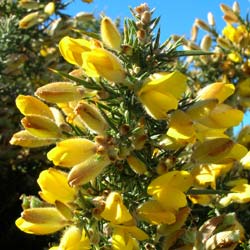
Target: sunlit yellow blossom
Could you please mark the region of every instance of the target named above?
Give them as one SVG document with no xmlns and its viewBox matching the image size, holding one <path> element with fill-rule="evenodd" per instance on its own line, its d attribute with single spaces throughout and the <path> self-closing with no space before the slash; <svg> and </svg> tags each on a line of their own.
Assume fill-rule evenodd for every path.
<svg viewBox="0 0 250 250">
<path fill-rule="evenodd" d="M 226 138 L 215 138 L 217 139 L 208 140 L 198 145 L 196 149 L 193 151 L 192 158 L 194 162 L 202 164 L 210 163 L 219 164 L 230 163 L 236 160 L 239 160 L 246 155 L 247 151 L 247 149 L 243 146 L 239 144 L 235 143 L 230 139 Z"/>
<path fill-rule="evenodd" d="M 178 139 L 190 141 L 194 137 L 195 133 L 195 132 L 192 120 L 191 119 L 186 113 L 180 110 L 175 110 L 171 115 L 169 123 L 169 128 L 167 132 L 167 135 L 174 138 L 178 140 Z"/>
<path fill-rule="evenodd" d="M 10 144 L 24 147 L 33 148 L 47 146 L 56 143 L 57 139 L 55 138 L 42 138 L 34 136 L 27 131 L 25 130 L 21 130 L 13 135 L 10 141 Z"/>
<path fill-rule="evenodd" d="M 78 65 L 78 66 L 82 65 L 82 55 L 81 55 L 83 52 L 90 51 L 92 46 L 91 42 L 85 39 L 75 39 L 68 36 L 65 37 L 60 40 L 59 45 L 59 49 L 61 54 L 64 58 L 67 61 L 72 64 Z"/>
<path fill-rule="evenodd" d="M 91 77 L 103 77 L 112 82 L 116 82 L 121 83 L 125 80 L 126 76 L 125 72 L 120 60 L 113 54 L 107 50 L 102 48 L 98 48 L 92 50 L 88 52 L 82 53 L 82 66 L 85 71 L 86 74 Z"/>
<path fill-rule="evenodd" d="M 196 120 L 198 122 L 208 127 L 218 129 L 229 128 L 235 126 L 236 126 L 242 121 L 244 114 L 243 112 L 237 109 L 235 109 L 230 106 L 222 103 L 217 105 L 210 111 L 208 115 Z"/>
<path fill-rule="evenodd" d="M 191 174 L 185 171 L 172 171 L 158 177 L 151 182 L 148 187 L 148 194 L 152 195 L 160 204 L 164 209 L 170 209 L 177 210 L 182 207 L 186 207 L 187 203 L 186 197 L 184 193 L 185 192 L 190 188 L 193 182 L 193 178 L 192 178 Z"/>
<path fill-rule="evenodd" d="M 108 196 L 105 203 L 105 208 L 103 212 L 101 214 L 102 217 L 107 220 L 112 222 L 114 224 L 120 224 L 128 222 L 132 220 L 132 217 L 125 205 L 124 206 L 123 201 L 121 195 L 117 192 L 111 192 Z"/>
<path fill-rule="evenodd" d="M 62 229 L 64 227 L 70 223 L 66 218 L 62 216 L 60 212 L 55 208 L 51 207 L 44 207 L 42 208 L 33 208 L 27 209 L 22 212 L 21 217 L 16 220 L 16 226 L 21 230 L 27 233 L 32 234 L 44 235 L 45 234 L 50 234 Z"/>
<path fill-rule="evenodd" d="M 146 110 L 149 115 L 156 119 L 167 119 L 167 112 L 171 110 L 177 109 L 178 104 L 178 100 L 179 100 L 186 89 L 186 76 L 179 72 L 168 73 L 164 73 L 160 72 L 162 73 L 157 73 L 152 75 L 146 79 L 143 85 L 137 94 L 139 98 Z"/>
<path fill-rule="evenodd" d="M 169 210 L 164 209 L 158 201 L 154 200 L 150 200 L 143 203 L 143 204 L 138 207 L 138 215 L 139 215 L 141 219 L 145 220 L 153 224 L 171 224 L 175 222 L 176 218 L 175 214 L 177 213 L 173 210 L 171 212 L 171 209 Z"/>
<path fill-rule="evenodd" d="M 237 203 L 246 203 L 250 202 L 250 185 L 248 184 L 239 184 L 230 190 L 231 193 L 227 194 L 228 195 L 224 197 L 220 200 L 220 204 L 224 206 L 228 206 L 229 204 L 234 202 Z"/>
<path fill-rule="evenodd" d="M 23 115 L 28 115 L 35 114 L 45 116 L 53 120 L 54 118 L 54 117 L 49 107 L 44 103 L 38 99 L 32 96 L 18 95 L 18 96 L 16 99 L 16 105 L 17 107 Z"/>
<path fill-rule="evenodd" d="M 197 96 L 198 99 L 200 100 L 213 99 L 217 99 L 219 102 L 220 103 L 224 102 L 227 98 L 233 94 L 235 89 L 234 85 L 230 83 L 219 82 L 215 82 L 215 83 L 210 84 L 198 91 Z"/>
<path fill-rule="evenodd" d="M 89 238 L 88 238 L 84 229 L 80 230 L 81 229 L 75 226 L 70 226 L 70 227 L 66 229 L 61 239 L 60 238 L 60 243 L 58 247 L 49 248 L 51 249 L 49 250 L 87 250 L 91 249 L 90 242 Z"/>
<path fill-rule="evenodd" d="M 137 240 L 141 240 L 139 241 L 145 240 L 148 238 L 147 234 L 135 226 L 114 225 L 113 225 L 111 225 L 114 229 L 112 237 L 112 249 L 117 250 L 139 250 L 139 246 Z"/>
<path fill-rule="evenodd" d="M 43 99 L 48 102 L 57 103 L 61 103 L 73 101 L 78 100 L 82 98 L 84 94 L 84 89 L 82 86 L 78 86 L 70 82 L 52 82 L 54 83 L 50 83 L 38 88 L 35 93 L 35 95 L 42 99 Z"/>
<path fill-rule="evenodd" d="M 101 32 L 101 36 L 103 43 L 111 49 L 120 50 L 121 41 L 121 37 L 120 33 L 115 25 L 111 20 L 111 19 L 107 17 L 103 17 L 101 21 L 101 25 L 100 28 Z"/>
<path fill-rule="evenodd" d="M 54 204 L 56 200 L 60 201 L 64 203 L 70 203 L 74 201 L 76 197 L 77 192 L 78 191 L 73 188 L 70 187 L 67 180 L 67 174 L 64 172 L 57 170 L 53 168 L 49 168 L 48 170 L 45 170 L 41 172 L 37 181 L 41 189 L 42 190 L 38 193 L 42 198 L 44 200 L 50 203 Z"/>
<path fill-rule="evenodd" d="M 240 54 L 236 52 L 232 52 L 228 54 L 227 58 L 232 61 L 236 63 L 240 63 L 242 60 L 242 58 Z"/>
<path fill-rule="evenodd" d="M 95 154 L 90 157 L 86 159 L 82 162 L 74 166 L 70 171 L 68 175 L 68 182 L 70 186 L 79 186 L 87 183 L 97 177 L 104 169 L 104 168 L 110 164 L 110 160 L 106 154 L 101 155 L 97 154 Z"/>
<path fill-rule="evenodd" d="M 95 143 L 89 140 L 82 138 L 73 138 L 65 140 L 64 140 L 58 143 L 55 148 L 51 149 L 48 153 L 47 156 L 49 160 L 53 161 L 54 165 L 58 166 L 69 167 L 73 167 L 73 166 L 82 162 L 86 160 L 90 157 L 94 155 L 96 151 L 96 147 L 97 147 Z"/>
<path fill-rule="evenodd" d="M 212 196 L 210 195 L 202 194 L 200 195 L 189 195 L 188 197 L 192 202 L 193 204 L 197 204 L 205 206 L 208 206 L 212 204 L 211 202 L 212 198 Z"/>
<path fill-rule="evenodd" d="M 230 41 L 234 43 L 239 44 L 241 40 L 242 40 L 244 35 L 247 31 L 245 26 L 244 25 L 240 25 L 236 27 L 232 26 L 231 24 L 227 24 L 227 25 L 223 30 L 222 32 L 224 36 L 230 40 Z"/>
<path fill-rule="evenodd" d="M 62 136 L 61 130 L 60 129 L 56 124 L 54 121 L 49 118 L 45 117 L 47 116 L 37 115 L 32 114 L 30 115 L 26 115 L 21 121 L 22 124 L 27 131 L 34 136 L 36 136 L 42 138 L 61 138 Z"/>
</svg>

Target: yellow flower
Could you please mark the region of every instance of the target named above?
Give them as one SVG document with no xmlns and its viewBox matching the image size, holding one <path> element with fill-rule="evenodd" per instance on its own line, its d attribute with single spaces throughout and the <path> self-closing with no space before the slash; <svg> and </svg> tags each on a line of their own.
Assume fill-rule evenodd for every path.
<svg viewBox="0 0 250 250">
<path fill-rule="evenodd" d="M 185 192 L 190 188 L 193 182 L 193 178 L 192 178 L 191 174 L 185 171 L 172 171 L 158 177 L 152 181 L 149 185 L 147 190 L 148 194 L 153 196 L 160 204 L 164 209 L 172 211 L 173 210 L 177 210 L 182 207 L 186 207 L 187 203 L 186 197 L 184 193 Z"/>
<path fill-rule="evenodd" d="M 66 229 L 61 239 L 60 238 L 60 243 L 58 247 L 53 247 L 49 249 L 51 250 L 87 250 L 91 249 L 90 242 L 89 238 L 88 238 L 84 229 L 80 230 L 78 227 L 74 226 L 70 226 L 70 227 Z"/>
<path fill-rule="evenodd" d="M 210 84 L 198 91 L 197 95 L 197 99 L 200 100 L 213 99 L 217 99 L 219 102 L 220 103 L 224 102 L 226 99 L 234 93 L 235 88 L 233 84 L 221 82 L 217 82 Z"/>
<path fill-rule="evenodd" d="M 146 79 L 143 85 L 139 91 L 138 90 L 138 95 L 139 99 L 143 105 L 147 113 L 155 119 L 167 119 L 167 112 L 171 110 L 177 109 L 178 104 L 178 100 L 179 100 L 186 89 L 186 76 L 179 72 L 167 73 L 160 72 L 162 73 L 157 73 L 152 75 Z"/>
<path fill-rule="evenodd" d="M 245 33 L 248 31 L 244 25 L 240 25 L 235 28 L 235 27 L 230 24 L 228 24 L 223 30 L 222 32 L 224 36 L 230 40 L 232 42 L 236 44 L 239 44 L 243 38 Z"/>
<path fill-rule="evenodd" d="M 42 99 L 43 99 L 48 102 L 57 103 L 63 103 L 72 101 L 79 100 L 83 97 L 84 93 L 84 88 L 80 86 L 78 86 L 70 82 L 52 82 L 54 83 L 50 83 L 38 88 L 35 93 L 35 95 Z"/>
<path fill-rule="evenodd" d="M 33 114 L 45 116 L 53 120 L 54 120 L 54 118 L 53 114 L 48 106 L 44 103 L 38 99 L 32 96 L 18 95 L 18 97 L 16 99 L 16 105 L 17 107 L 23 115 L 29 115 Z"/>
<path fill-rule="evenodd" d="M 31 135 L 36 136 L 42 138 L 61 138 L 62 136 L 61 130 L 60 129 L 54 121 L 49 118 L 48 118 L 45 116 L 32 114 L 24 117 L 21 121 L 21 122 L 24 127 Z"/>
<path fill-rule="evenodd" d="M 171 224 L 175 222 L 176 221 L 176 217 L 175 214 L 176 214 L 175 210 L 167 209 L 169 210 L 164 209 L 158 201 L 154 200 L 150 200 L 143 203 L 143 204 L 139 206 L 137 211 L 140 218 L 149 222 L 152 224 L 157 224 L 155 225 L 162 224 Z"/>
<path fill-rule="evenodd" d="M 120 33 L 115 25 L 111 20 L 111 19 L 107 17 L 103 17 L 101 21 L 101 24 L 100 28 L 101 32 L 101 37 L 104 44 L 108 47 L 115 50 L 120 50 L 121 41 L 121 37 Z"/>
<path fill-rule="evenodd" d="M 68 36 L 65 37 L 60 40 L 59 45 L 59 49 L 61 54 L 64 58 L 67 61 L 72 64 L 78 65 L 78 66 L 82 65 L 82 55 L 81 55 L 83 52 L 90 51 L 92 46 L 91 42 L 85 39 L 75 39 Z"/>
<path fill-rule="evenodd" d="M 188 141 L 192 141 L 193 137 L 195 136 L 195 132 L 192 120 L 191 119 L 186 113 L 180 110 L 176 110 L 171 114 L 169 124 L 169 128 L 167 132 L 167 135 L 174 138 L 174 139 L 179 140 L 177 139 Z"/>
<path fill-rule="evenodd" d="M 198 145 L 193 152 L 192 156 L 192 160 L 197 163 L 204 164 L 214 163 L 215 164 L 221 164 L 234 162 L 235 160 L 239 160 L 247 154 L 247 149 L 243 146 L 239 144 L 235 143 L 231 140 L 227 138 L 215 138 L 217 139 L 208 140 L 202 143 L 198 144 Z"/>
<path fill-rule="evenodd" d="M 236 52 L 232 52 L 228 54 L 227 57 L 227 58 L 233 62 L 238 63 L 240 63 L 242 60 L 242 58 L 240 54 Z"/>
<path fill-rule="evenodd" d="M 223 206 L 227 206 L 231 203 L 235 202 L 236 203 L 246 203 L 250 202 L 250 185 L 248 184 L 239 184 L 230 190 L 231 193 L 224 197 L 220 200 L 220 204 Z"/>
<path fill-rule="evenodd" d="M 97 48 L 88 52 L 82 53 L 82 68 L 84 69 L 86 74 L 91 77 L 103 77 L 112 82 L 116 82 L 121 83 L 125 80 L 126 76 L 125 72 L 120 60 L 113 54 L 107 50 L 102 48 Z"/>
<path fill-rule="evenodd" d="M 10 144 L 24 147 L 33 148 L 39 147 L 46 146 L 56 143 L 57 139 L 55 138 L 42 138 L 34 136 L 27 131 L 25 130 L 21 130 L 13 135 L 10 141 Z"/>
<path fill-rule="evenodd" d="M 52 161 L 53 161 L 54 165 L 58 166 L 69 167 L 73 167 L 73 166 L 82 162 L 86 160 L 95 154 L 96 152 L 97 147 L 95 143 L 89 140 L 82 138 L 73 138 L 65 140 L 64 140 L 58 143 L 55 148 L 51 149 L 47 154 L 48 159 Z"/>
<path fill-rule="evenodd" d="M 110 164 L 110 160 L 106 154 L 101 155 L 99 154 L 95 154 L 90 157 L 82 162 L 74 166 L 71 170 L 68 175 L 68 182 L 70 186 L 79 186 L 87 183 L 97 177 L 104 169 L 104 168 Z"/>
<path fill-rule="evenodd" d="M 126 207 L 123 203 L 123 201 L 121 195 L 117 192 L 111 192 L 108 196 L 105 203 L 105 208 L 103 212 L 101 213 L 101 217 L 102 217 L 106 220 L 110 221 L 114 224 L 121 224 L 129 222 L 133 219 L 131 215 Z"/>
<path fill-rule="evenodd" d="M 67 180 L 67 174 L 61 171 L 57 170 L 53 168 L 49 168 L 48 170 L 45 170 L 41 172 L 37 181 L 41 189 L 39 193 L 40 197 L 47 202 L 53 204 L 56 202 L 54 201 L 59 201 L 65 203 L 70 203 L 74 201 L 76 197 L 77 193 L 76 189 L 70 187 Z"/>
<path fill-rule="evenodd" d="M 148 238 L 147 234 L 135 226 L 114 225 L 110 225 L 115 228 L 114 229 L 112 237 L 112 249 L 117 250 L 139 250 L 139 246 L 137 240 L 141 240 L 140 241 L 148 239 Z"/>
<path fill-rule="evenodd" d="M 26 233 L 33 234 L 43 235 L 46 234 L 50 234 L 60 230 L 64 227 L 68 225 L 70 222 L 64 217 L 62 215 L 56 208 L 50 207 L 45 207 L 41 208 L 30 208 L 23 211 L 21 215 L 16 221 L 16 225 L 18 228 Z"/>
</svg>

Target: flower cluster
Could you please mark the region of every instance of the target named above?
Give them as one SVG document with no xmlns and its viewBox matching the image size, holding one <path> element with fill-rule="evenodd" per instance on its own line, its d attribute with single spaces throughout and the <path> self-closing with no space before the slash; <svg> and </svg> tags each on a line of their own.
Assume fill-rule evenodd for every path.
<svg viewBox="0 0 250 250">
<path fill-rule="evenodd" d="M 77 68 L 69 73 L 53 70 L 64 78 L 63 81 L 49 83 L 37 89 L 34 96 L 19 95 L 16 100 L 17 107 L 24 116 L 21 122 L 24 129 L 13 135 L 10 143 L 26 147 L 50 146 L 47 157 L 55 166 L 41 172 L 38 181 L 40 187 L 39 198 L 29 197 L 23 198 L 23 212 L 15 223 L 22 231 L 32 234 L 49 234 L 64 230 L 59 243 L 49 249 L 75 249 L 159 249 L 233 249 L 245 239 L 245 230 L 233 213 L 223 214 L 223 210 L 232 203 L 248 203 L 250 199 L 248 179 L 237 180 L 249 167 L 248 147 L 230 137 L 230 130 L 241 123 L 244 113 L 231 104 L 230 100 L 235 94 L 235 83 L 230 77 L 209 79 L 205 77 L 199 90 L 195 89 L 197 78 L 187 71 L 177 55 L 200 55 L 197 60 L 210 60 L 207 43 L 208 37 L 201 50 L 177 51 L 180 41 L 175 42 L 168 40 L 160 45 L 160 31 L 154 37 L 154 30 L 160 18 L 153 18 L 153 12 L 145 3 L 131 10 L 135 20 L 126 19 L 122 34 L 109 17 L 102 17 L 100 28 L 100 37 L 83 35 L 78 38 L 67 36 L 61 39 L 59 46 L 60 53 L 67 62 L 73 65 Z M 228 26 L 222 33 L 236 48 L 246 36 L 244 28 Z M 199 206 L 207 207 L 215 212 L 210 220 L 200 218 L 198 226 L 193 219 Z M 232 60 L 236 53 L 227 55 L 221 50 L 219 56 Z M 231 18 L 233 10 L 226 9 L 225 14 Z M 209 25 L 202 23 L 209 30 Z M 226 182 L 229 177 L 231 182 Z"/>
</svg>

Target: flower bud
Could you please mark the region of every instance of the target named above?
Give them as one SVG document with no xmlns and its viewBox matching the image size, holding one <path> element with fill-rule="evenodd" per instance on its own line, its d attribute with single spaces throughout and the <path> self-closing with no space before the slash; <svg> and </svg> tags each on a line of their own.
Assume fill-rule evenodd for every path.
<svg viewBox="0 0 250 250">
<path fill-rule="evenodd" d="M 25 129 L 14 134 L 11 139 L 9 143 L 12 145 L 16 145 L 24 147 L 33 148 L 39 147 L 46 146 L 53 144 L 58 140 L 54 138 L 41 138 L 34 136 L 27 131 Z"/>
<path fill-rule="evenodd" d="M 228 40 L 221 37 L 217 37 L 216 41 L 217 43 L 217 44 L 226 49 L 230 49 L 231 45 L 229 41 Z"/>
<path fill-rule="evenodd" d="M 39 7 L 39 3 L 37 1 L 31 0 L 19 0 L 18 2 L 18 6 L 22 8 L 29 9 L 37 9 Z"/>
<path fill-rule="evenodd" d="M 79 100 L 83 97 L 84 93 L 84 88 L 80 86 L 78 86 L 70 82 L 55 82 L 44 85 L 36 90 L 35 95 L 42 99 L 43 99 L 48 102 L 57 103 L 61 103 Z"/>
<path fill-rule="evenodd" d="M 149 25 L 149 24 L 151 20 L 151 15 L 150 11 L 144 11 L 142 15 L 141 16 L 141 20 L 144 25 Z"/>
<path fill-rule="evenodd" d="M 208 24 L 202 20 L 200 19 L 196 19 L 195 22 L 196 25 L 202 29 L 206 31 L 210 32 L 210 28 Z"/>
<path fill-rule="evenodd" d="M 215 26 L 215 22 L 214 17 L 212 13 L 213 12 L 209 12 L 207 16 L 209 26 L 210 25 L 211 26 Z"/>
<path fill-rule="evenodd" d="M 78 12 L 74 18 L 78 21 L 81 22 L 85 22 L 90 21 L 94 19 L 94 17 L 92 13 L 80 12 L 79 13 Z"/>
<path fill-rule="evenodd" d="M 68 182 L 70 186 L 80 186 L 87 183 L 98 176 L 104 169 L 106 166 L 110 164 L 110 161 L 107 155 L 102 155 L 96 154 L 79 164 L 74 166 L 71 170 L 68 175 Z"/>
<path fill-rule="evenodd" d="M 44 116 L 38 115 L 28 115 L 22 119 L 21 122 L 25 129 L 33 135 L 41 138 L 61 138 L 62 136 L 61 132 L 59 128 L 55 123 L 54 121 Z"/>
<path fill-rule="evenodd" d="M 223 18 L 224 18 L 225 21 L 231 23 L 235 23 L 239 22 L 239 20 L 237 16 L 232 9 L 228 6 L 224 4 L 220 4 L 220 7 L 224 14 L 225 14 Z"/>
<path fill-rule="evenodd" d="M 85 126 L 95 133 L 100 134 L 105 134 L 106 131 L 108 127 L 108 125 L 104 118 L 103 117 L 94 105 L 91 105 L 86 102 L 82 101 L 80 101 L 77 106 L 76 105 L 75 111 L 81 118 L 85 124 Z"/>
<path fill-rule="evenodd" d="M 190 40 L 194 42 L 195 41 L 196 41 L 198 33 L 198 29 L 197 25 L 193 25 L 191 31 L 191 36 Z"/>
<path fill-rule="evenodd" d="M 112 49 L 120 51 L 121 40 L 121 36 L 120 33 L 115 25 L 111 20 L 110 18 L 106 17 L 104 17 L 103 19 L 102 17 L 100 29 L 101 31 L 101 37 L 104 44 L 108 47 Z"/>
<path fill-rule="evenodd" d="M 131 155 L 127 157 L 127 161 L 130 167 L 135 173 L 140 175 L 145 174 L 145 173 L 147 170 L 145 163 L 144 163 L 139 159 L 136 157 L 132 155 Z"/>
<path fill-rule="evenodd" d="M 238 2 L 236 0 L 233 4 L 232 9 L 236 14 L 240 15 L 240 6 Z"/>
<path fill-rule="evenodd" d="M 44 9 L 44 13 L 50 15 L 52 15 L 55 11 L 55 3 L 53 2 L 49 2 L 49 3 L 45 5 Z"/>
<path fill-rule="evenodd" d="M 208 35 L 206 35 L 202 38 L 200 46 L 202 50 L 206 51 L 210 51 L 209 50 L 212 44 L 212 40 L 211 36 L 207 34 Z"/>
<path fill-rule="evenodd" d="M 41 21 L 39 17 L 39 12 L 37 11 L 38 12 L 33 12 L 23 17 L 19 22 L 19 28 L 23 29 L 27 29 L 37 24 Z"/>
</svg>

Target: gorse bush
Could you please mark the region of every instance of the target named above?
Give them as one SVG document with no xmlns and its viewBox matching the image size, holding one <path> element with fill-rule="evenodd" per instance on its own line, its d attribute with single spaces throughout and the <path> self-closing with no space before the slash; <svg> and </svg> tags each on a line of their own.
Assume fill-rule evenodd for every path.
<svg viewBox="0 0 250 250">
<path fill-rule="evenodd" d="M 249 84 L 249 52 L 250 26 L 248 20 L 240 16 L 240 6 L 235 2 L 232 8 L 221 3 L 226 25 L 221 34 L 216 29 L 214 17 L 209 13 L 207 22 L 197 19 L 190 40 L 174 36 L 161 43 L 160 38 L 161 33 L 157 26 L 160 20 L 145 3 L 130 10 L 134 18 L 126 18 L 121 32 L 109 17 L 103 15 L 98 32 L 79 31 L 61 38 L 58 45 L 61 55 L 75 70 L 53 68 L 54 74 L 62 78 L 37 88 L 33 95 L 18 95 L 15 103 L 23 116 L 21 122 L 23 129 L 12 136 L 10 143 L 29 148 L 48 147 L 47 158 L 54 166 L 41 171 L 37 181 L 40 188 L 39 196 L 24 196 L 22 206 L 23 210 L 15 225 L 25 233 L 41 235 L 53 234 L 61 231 L 61 238 L 49 245 L 51 250 L 61 249 L 198 249 L 248 249 L 249 233 L 248 209 L 250 200 L 249 169 L 249 127 L 244 128 L 237 138 L 232 132 L 233 128 L 241 123 L 248 108 Z M 199 45 L 195 43 L 199 27 L 207 32 Z M 37 13 L 28 20 L 32 25 L 37 21 Z"/>
</svg>

